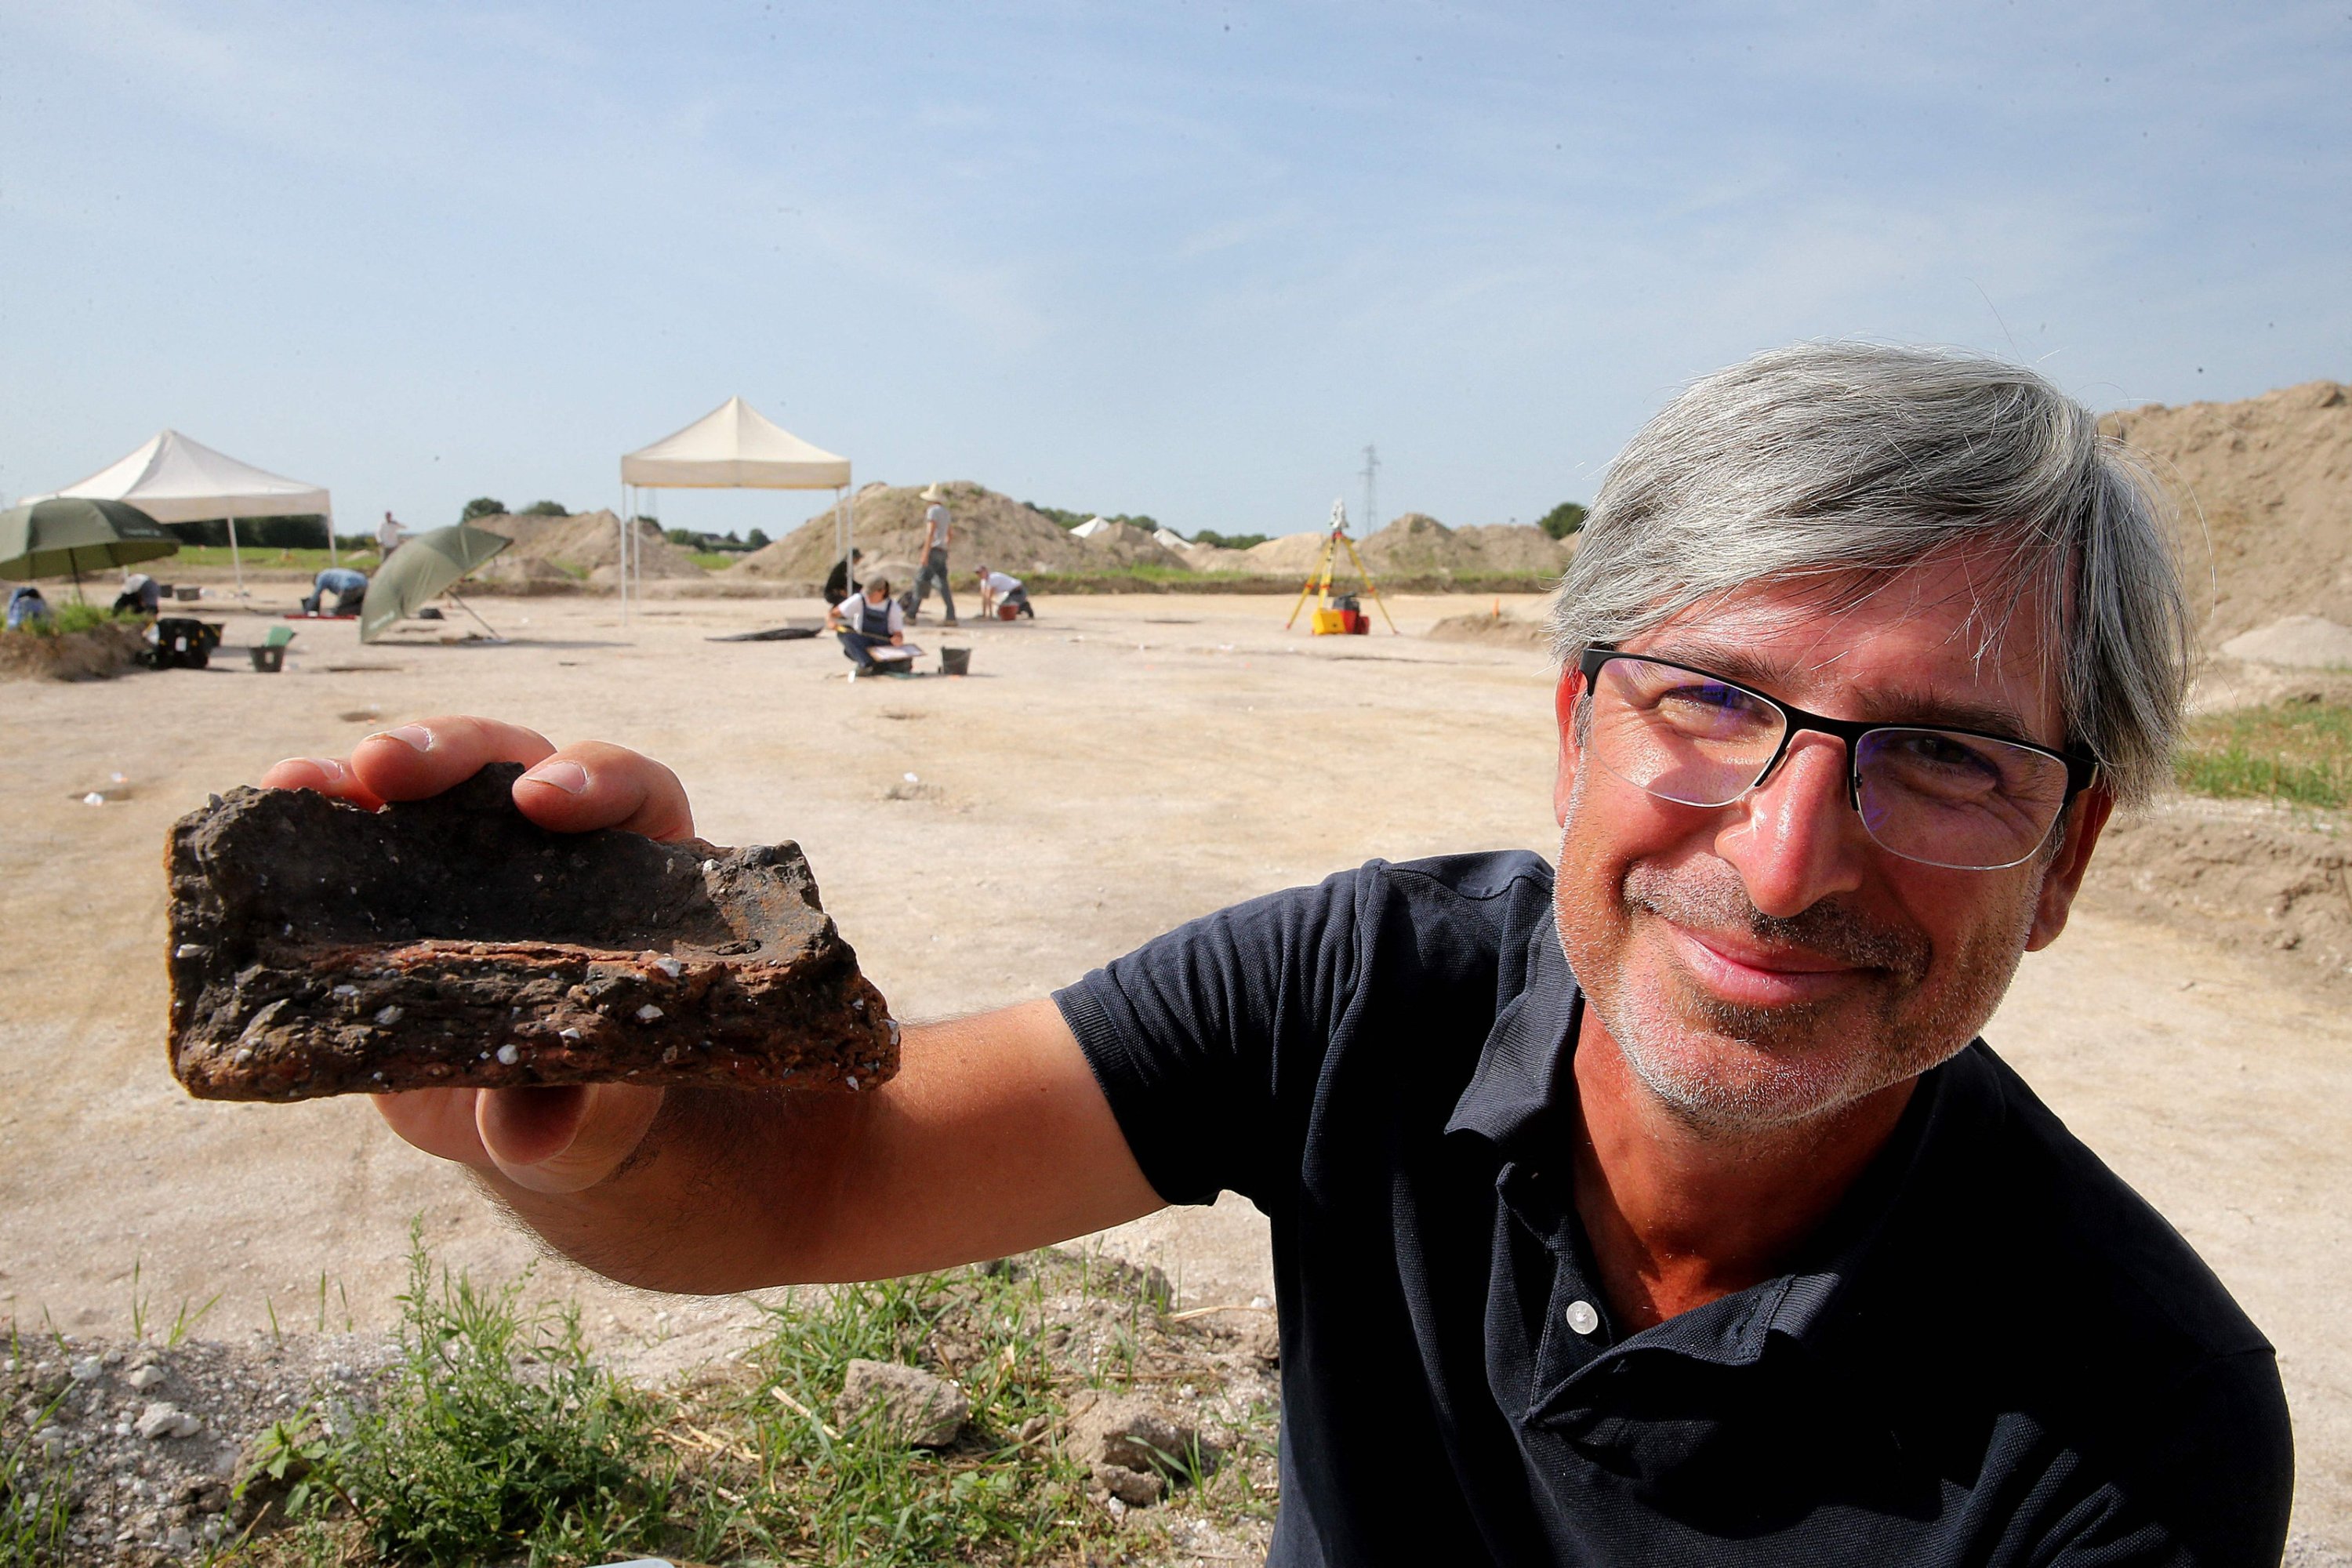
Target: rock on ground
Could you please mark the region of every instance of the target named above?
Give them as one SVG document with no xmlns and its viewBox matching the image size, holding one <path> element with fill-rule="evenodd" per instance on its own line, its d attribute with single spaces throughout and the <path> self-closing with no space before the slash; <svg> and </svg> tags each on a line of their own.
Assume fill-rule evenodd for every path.
<svg viewBox="0 0 2352 1568">
<path fill-rule="evenodd" d="M 970 1415 L 969 1399 L 957 1383 L 908 1365 L 859 1359 L 848 1363 L 843 1390 L 835 1405 L 836 1416 L 845 1426 L 874 1413 L 914 1447 L 941 1447 L 952 1443 Z"/>
</svg>

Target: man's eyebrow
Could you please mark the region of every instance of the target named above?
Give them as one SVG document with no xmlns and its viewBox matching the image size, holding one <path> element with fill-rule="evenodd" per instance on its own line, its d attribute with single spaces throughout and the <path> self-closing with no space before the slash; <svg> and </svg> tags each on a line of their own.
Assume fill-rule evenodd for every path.
<svg viewBox="0 0 2352 1568">
<path fill-rule="evenodd" d="M 1975 731 L 2034 745 L 2044 745 L 2021 714 L 2006 704 L 1934 692 L 1903 684 L 1853 694 L 1864 720 Z M 1800 706 L 1784 694 L 1791 684 L 1790 665 L 1757 654 L 1754 650 L 1699 638 L 1675 640 L 1643 651 L 1659 658 L 1717 674 Z"/>
</svg>

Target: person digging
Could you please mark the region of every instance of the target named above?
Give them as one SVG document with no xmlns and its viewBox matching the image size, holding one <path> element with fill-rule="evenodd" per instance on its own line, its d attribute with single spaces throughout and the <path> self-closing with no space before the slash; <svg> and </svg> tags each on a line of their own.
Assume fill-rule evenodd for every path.
<svg viewBox="0 0 2352 1568">
<path fill-rule="evenodd" d="M 878 576 L 864 584 L 862 592 L 827 608 L 827 629 L 837 633 L 845 656 L 853 661 L 852 677 L 885 673 L 885 668 L 870 652 L 874 647 L 904 646 L 904 611 L 890 596 L 889 579 Z M 898 660 L 889 667 L 887 673 L 908 674 L 908 660 Z"/>
</svg>

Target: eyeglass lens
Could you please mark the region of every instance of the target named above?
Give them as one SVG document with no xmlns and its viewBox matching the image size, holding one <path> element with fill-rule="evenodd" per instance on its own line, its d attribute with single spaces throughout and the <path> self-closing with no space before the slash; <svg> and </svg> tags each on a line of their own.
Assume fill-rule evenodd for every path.
<svg viewBox="0 0 2352 1568">
<path fill-rule="evenodd" d="M 2067 770 L 2063 761 L 2032 748 L 1930 727 L 1889 727 L 1864 734 L 1852 761 L 1864 829 L 1883 848 L 1907 858 L 1952 868 L 1995 868 L 2022 862 L 2042 844 L 2066 802 Z M 1607 772 L 1660 798 L 1703 808 L 1730 805 L 1756 785 L 1779 750 L 1788 721 L 1771 701 L 1722 679 L 1628 656 L 1607 659 L 1595 680 L 1589 717 L 1591 754 Z"/>
</svg>

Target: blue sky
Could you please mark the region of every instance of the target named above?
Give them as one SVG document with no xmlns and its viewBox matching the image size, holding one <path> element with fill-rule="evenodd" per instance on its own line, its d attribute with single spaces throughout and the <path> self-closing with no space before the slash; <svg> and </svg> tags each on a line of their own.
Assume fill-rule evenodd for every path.
<svg viewBox="0 0 2352 1568">
<path fill-rule="evenodd" d="M 163 426 L 332 490 L 342 523 L 449 521 L 470 495 L 614 505 L 618 458 L 739 393 L 803 437 L 853 458 L 860 481 L 968 478 L 1050 505 L 1150 513 L 1181 528 L 1278 532 L 1317 525 L 1376 441 L 1383 515 L 1415 508 L 1455 524 L 1530 520 L 1562 498 L 1586 500 L 1622 440 L 1683 381 L 1765 345 L 1834 334 L 1959 344 L 2032 362 L 2095 406 L 2233 397 L 2352 370 L 2352 5 L 319 5 L 12 0 L 0 25 L 0 495 L 47 489 L 100 467 Z M 811 497 L 671 493 L 666 522 L 778 531 L 816 509 Z"/>
</svg>

